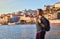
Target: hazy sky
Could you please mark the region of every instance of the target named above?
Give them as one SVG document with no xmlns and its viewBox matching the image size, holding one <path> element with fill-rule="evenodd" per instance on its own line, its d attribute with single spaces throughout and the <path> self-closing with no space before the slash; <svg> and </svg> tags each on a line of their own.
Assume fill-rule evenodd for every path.
<svg viewBox="0 0 60 39">
<path fill-rule="evenodd" d="M 60 0 L 0 0 L 0 14 L 4 13 L 13 12 L 20 11 L 24 9 L 30 9 L 34 10 L 38 8 L 42 8 L 43 10 L 45 4 L 46 5 L 53 5 L 57 2 L 60 2 Z"/>
</svg>

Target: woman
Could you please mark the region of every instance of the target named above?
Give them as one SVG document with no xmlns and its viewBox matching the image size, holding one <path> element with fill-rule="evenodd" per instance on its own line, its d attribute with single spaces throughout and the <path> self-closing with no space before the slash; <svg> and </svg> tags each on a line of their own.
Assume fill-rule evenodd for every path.
<svg viewBox="0 0 60 39">
<path fill-rule="evenodd" d="M 38 9 L 37 12 L 36 24 L 37 32 L 36 39 L 44 39 L 45 35 L 46 32 L 44 28 L 45 28 L 45 26 L 41 21 L 42 18 L 44 18 L 43 14 L 43 10 L 42 9 Z"/>
</svg>

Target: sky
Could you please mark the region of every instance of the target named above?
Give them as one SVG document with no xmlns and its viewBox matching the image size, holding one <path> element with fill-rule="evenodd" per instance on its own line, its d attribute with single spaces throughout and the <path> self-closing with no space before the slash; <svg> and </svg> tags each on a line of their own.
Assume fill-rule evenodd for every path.
<svg viewBox="0 0 60 39">
<path fill-rule="evenodd" d="M 44 5 L 53 5 L 58 2 L 60 2 L 60 0 L 0 0 L 0 14 L 8 13 L 13 12 L 20 11 L 26 9 L 30 9 L 35 10 L 39 8 L 43 9 L 44 7 Z"/>
</svg>

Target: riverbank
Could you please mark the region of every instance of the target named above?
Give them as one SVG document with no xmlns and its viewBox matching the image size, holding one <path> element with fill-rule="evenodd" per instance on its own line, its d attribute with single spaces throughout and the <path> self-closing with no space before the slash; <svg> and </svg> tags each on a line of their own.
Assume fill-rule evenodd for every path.
<svg viewBox="0 0 60 39">
<path fill-rule="evenodd" d="M 49 20 L 51 24 L 60 24 L 60 20 Z"/>
<path fill-rule="evenodd" d="M 36 24 L 34 23 L 8 23 L 6 24 L 0 24 L 1 25 L 14 25 L 25 24 Z M 60 20 L 49 20 L 50 22 L 50 24 L 60 24 Z"/>
</svg>

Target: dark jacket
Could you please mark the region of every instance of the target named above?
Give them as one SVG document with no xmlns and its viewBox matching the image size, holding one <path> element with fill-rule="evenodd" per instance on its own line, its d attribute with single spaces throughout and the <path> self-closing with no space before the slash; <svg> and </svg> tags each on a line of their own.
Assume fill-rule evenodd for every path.
<svg viewBox="0 0 60 39">
<path fill-rule="evenodd" d="M 46 31 L 46 29 L 44 27 L 44 30 L 38 21 L 38 18 L 36 21 L 36 25 L 37 31 Z M 47 22 L 48 20 L 44 17 L 43 16 L 40 20 L 42 24 L 43 23 L 45 26 L 46 28 L 47 24 Z M 47 28 L 48 28 L 49 27 L 47 27 Z M 47 20 L 47 21 L 46 21 L 46 20 Z"/>
</svg>

